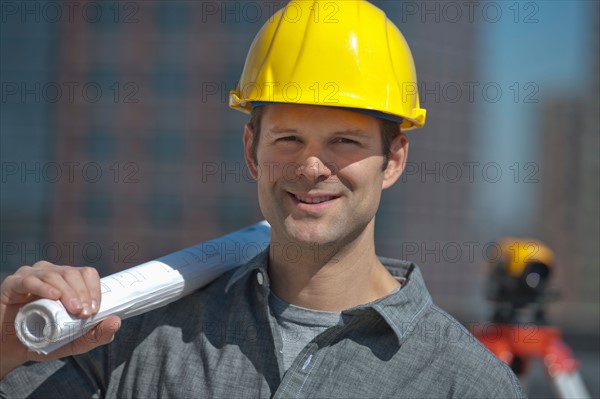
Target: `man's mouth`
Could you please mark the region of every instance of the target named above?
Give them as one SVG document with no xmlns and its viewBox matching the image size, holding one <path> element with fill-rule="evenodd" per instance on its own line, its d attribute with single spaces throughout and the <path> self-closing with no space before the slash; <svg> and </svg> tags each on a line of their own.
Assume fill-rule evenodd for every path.
<svg viewBox="0 0 600 399">
<path fill-rule="evenodd" d="M 302 203 L 311 204 L 317 204 L 328 201 L 338 198 L 337 196 L 309 196 L 311 197 L 293 194 L 292 194 L 296 200 Z"/>
</svg>

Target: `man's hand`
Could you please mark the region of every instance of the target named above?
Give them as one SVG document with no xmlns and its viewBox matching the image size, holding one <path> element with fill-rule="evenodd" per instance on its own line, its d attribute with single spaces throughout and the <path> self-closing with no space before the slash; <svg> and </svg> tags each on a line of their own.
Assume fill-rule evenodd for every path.
<svg viewBox="0 0 600 399">
<path fill-rule="evenodd" d="M 0 367 L 0 378 L 4 377 L 8 372 L 29 360 L 38 361 L 44 361 L 87 352 L 96 347 L 111 342 L 121 323 L 120 318 L 116 316 L 112 316 L 102 321 L 83 336 L 47 355 L 36 354 L 28 349 L 16 336 L 14 326 L 15 318 L 20 308 L 31 301 L 42 298 L 60 300 L 70 313 L 80 318 L 88 318 L 97 312 L 100 306 L 101 296 L 99 275 L 95 269 L 90 267 L 78 267 L 60 266 L 44 261 L 40 261 L 31 266 L 23 266 L 3 281 L 0 287 L 0 322 L 2 327 L 0 347 L 1 362 Z"/>
</svg>

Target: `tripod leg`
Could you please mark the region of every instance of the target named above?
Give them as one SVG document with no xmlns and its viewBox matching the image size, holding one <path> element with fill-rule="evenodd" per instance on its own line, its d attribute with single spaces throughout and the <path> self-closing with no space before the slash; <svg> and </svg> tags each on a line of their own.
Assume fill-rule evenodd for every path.
<svg viewBox="0 0 600 399">
<path fill-rule="evenodd" d="M 549 341 L 543 359 L 549 375 L 553 382 L 556 391 L 560 398 L 591 398 L 579 373 L 579 362 L 575 359 L 571 350 L 562 340 L 558 330 L 548 330 Z"/>
<path fill-rule="evenodd" d="M 588 399 L 590 396 L 587 390 L 578 370 L 575 370 L 570 372 L 560 373 L 553 378 L 554 387 L 560 398 L 575 398 Z"/>
</svg>

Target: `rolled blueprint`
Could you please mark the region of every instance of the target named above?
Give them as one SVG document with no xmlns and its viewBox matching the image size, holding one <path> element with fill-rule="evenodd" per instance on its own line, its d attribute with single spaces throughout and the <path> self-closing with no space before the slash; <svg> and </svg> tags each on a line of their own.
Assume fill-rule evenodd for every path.
<svg viewBox="0 0 600 399">
<path fill-rule="evenodd" d="M 100 279 L 102 297 L 99 312 L 88 319 L 80 319 L 70 315 L 60 301 L 45 299 L 37 300 L 26 305 L 20 310 L 15 319 L 16 334 L 21 341 L 32 350 L 38 353 L 47 354 L 81 336 L 94 325 L 111 315 L 117 315 L 124 319 L 164 306 L 208 284 L 227 271 L 243 264 L 255 256 L 268 246 L 270 237 L 270 225 L 264 221 L 233 233 L 173 253 Z"/>
</svg>

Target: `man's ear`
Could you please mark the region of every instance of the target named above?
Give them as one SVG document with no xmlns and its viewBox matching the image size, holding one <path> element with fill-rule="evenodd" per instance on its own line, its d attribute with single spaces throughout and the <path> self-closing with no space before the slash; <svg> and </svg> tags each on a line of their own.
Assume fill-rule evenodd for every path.
<svg viewBox="0 0 600 399">
<path fill-rule="evenodd" d="M 250 173 L 252 177 L 256 180 L 258 176 L 258 170 L 257 166 L 254 161 L 253 153 L 252 149 L 254 137 L 253 126 L 248 123 L 245 126 L 243 138 L 244 154 L 245 161 Z"/>
<path fill-rule="evenodd" d="M 402 132 L 394 138 L 390 144 L 390 150 L 388 163 L 384 171 L 384 176 L 382 185 L 382 189 L 386 189 L 394 184 L 404 171 L 406 165 L 408 153 L 409 143 L 407 136 Z"/>
</svg>

